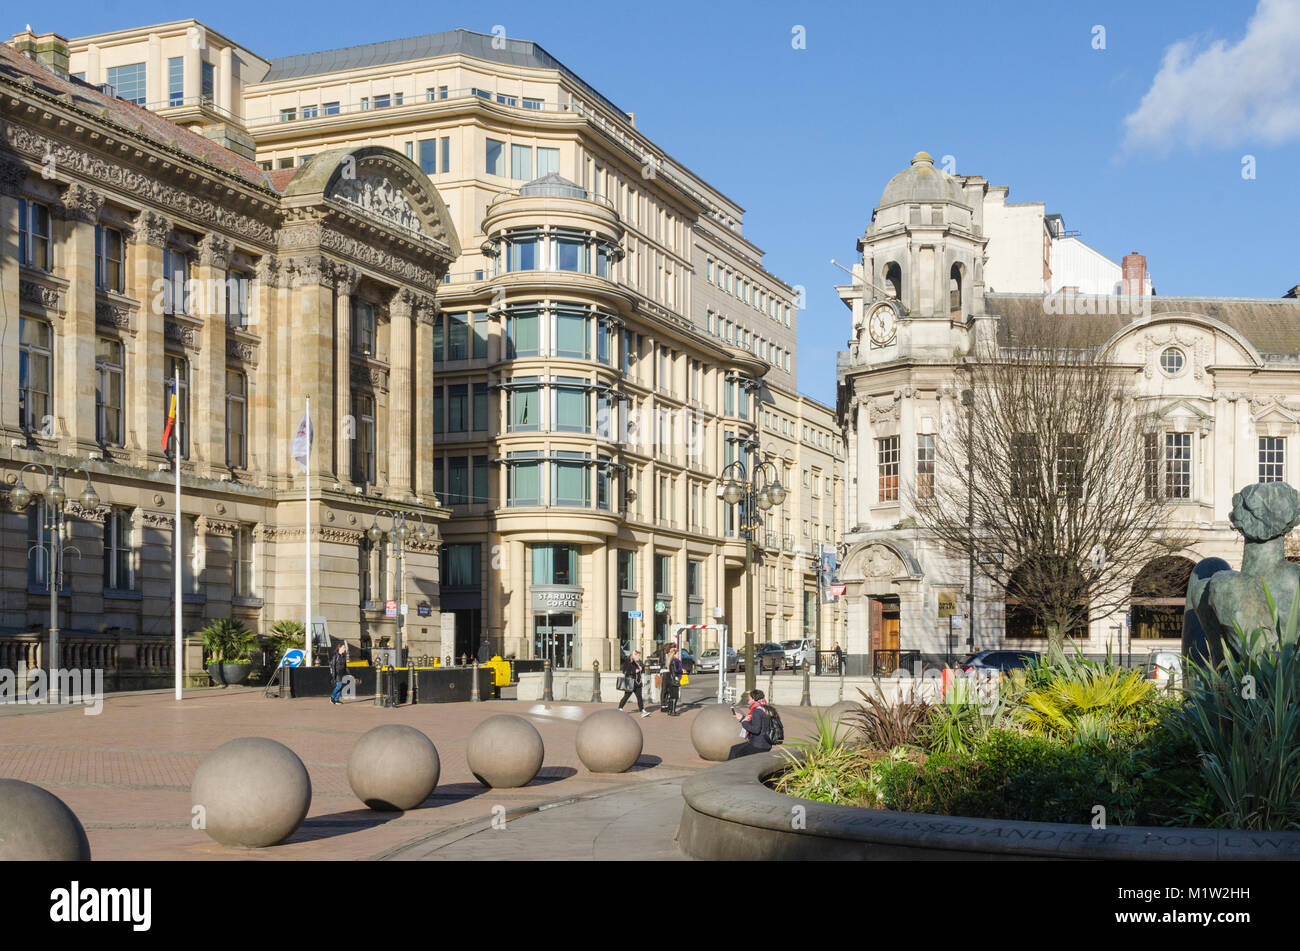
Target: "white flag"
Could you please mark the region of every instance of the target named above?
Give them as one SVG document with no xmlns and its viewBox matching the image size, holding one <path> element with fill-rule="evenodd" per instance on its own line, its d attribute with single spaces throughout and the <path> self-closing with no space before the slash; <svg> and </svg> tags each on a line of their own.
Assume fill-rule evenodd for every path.
<svg viewBox="0 0 1300 951">
<path fill-rule="evenodd" d="M 308 472 L 308 460 L 314 435 L 312 425 L 307 413 L 305 412 L 294 436 L 291 445 L 292 458 L 296 461 L 304 472 Z"/>
</svg>

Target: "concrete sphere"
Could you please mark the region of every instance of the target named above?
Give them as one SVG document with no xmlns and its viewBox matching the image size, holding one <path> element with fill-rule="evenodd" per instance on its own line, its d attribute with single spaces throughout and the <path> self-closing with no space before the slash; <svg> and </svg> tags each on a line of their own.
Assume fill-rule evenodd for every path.
<svg viewBox="0 0 1300 951">
<path fill-rule="evenodd" d="M 87 861 L 91 858 L 89 842 L 83 827 L 76 816 L 62 800 L 39 786 L 13 779 L 0 779 L 0 861 Z"/>
<path fill-rule="evenodd" d="M 472 732 L 467 745 L 467 762 L 472 773 L 481 783 L 491 788 L 512 788 L 524 786 L 533 780 L 541 767 L 544 756 L 544 745 L 540 735 L 534 726 L 522 717 L 508 714 L 500 714 L 489 717 L 478 725 Z"/>
<path fill-rule="evenodd" d="M 590 772 L 597 773 L 621 773 L 631 768 L 638 760 L 643 749 L 643 735 L 640 726 L 631 715 L 615 709 L 605 709 L 593 713 L 584 719 L 579 727 L 576 738 L 576 751 L 579 758 Z"/>
<path fill-rule="evenodd" d="M 724 704 L 708 704 L 703 707 L 693 721 L 690 732 L 691 740 L 699 756 L 706 760 L 719 762 L 726 761 L 732 748 L 745 740 L 741 735 L 741 726 L 732 714 L 730 707 Z"/>
<path fill-rule="evenodd" d="M 389 724 L 373 728 L 358 739 L 348 759 L 347 773 L 350 786 L 359 799 L 372 809 L 383 811 L 397 811 L 413 809 L 425 801 L 436 787 L 440 774 L 440 761 L 435 745 L 422 731 L 406 725 Z"/>
<path fill-rule="evenodd" d="M 291 835 L 303 821 L 310 807 L 312 791 L 309 775 L 301 760 L 286 746 L 267 738 L 244 737 L 227 742 L 205 756 L 199 766 L 192 785 L 191 798 L 194 805 L 203 807 L 206 832 L 216 841 L 227 846 L 259 848 L 276 844 Z"/>
<path fill-rule="evenodd" d="M 836 725 L 836 734 L 842 741 L 849 742 L 856 736 L 856 717 L 852 716 L 863 709 L 861 702 L 849 700 L 842 700 L 827 708 L 823 715 L 827 720 Z"/>
</svg>

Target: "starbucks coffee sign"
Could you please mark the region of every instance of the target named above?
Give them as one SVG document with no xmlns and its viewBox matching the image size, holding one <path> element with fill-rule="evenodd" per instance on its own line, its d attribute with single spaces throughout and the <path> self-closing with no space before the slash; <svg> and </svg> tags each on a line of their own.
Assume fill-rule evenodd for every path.
<svg viewBox="0 0 1300 951">
<path fill-rule="evenodd" d="M 550 586 L 532 586 L 531 591 L 532 611 L 576 611 L 580 609 L 583 589 L 578 586 L 548 585 Z"/>
</svg>

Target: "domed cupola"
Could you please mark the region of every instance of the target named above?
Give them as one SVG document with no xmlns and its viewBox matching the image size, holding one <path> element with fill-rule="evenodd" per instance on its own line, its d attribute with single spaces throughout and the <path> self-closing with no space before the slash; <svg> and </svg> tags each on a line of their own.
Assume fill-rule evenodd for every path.
<svg viewBox="0 0 1300 951">
<path fill-rule="evenodd" d="M 908 168 L 895 175 L 886 186 L 877 207 L 878 209 L 904 202 L 951 203 L 964 205 L 962 190 L 956 179 L 936 167 L 929 153 L 921 151 L 914 155 Z"/>
</svg>

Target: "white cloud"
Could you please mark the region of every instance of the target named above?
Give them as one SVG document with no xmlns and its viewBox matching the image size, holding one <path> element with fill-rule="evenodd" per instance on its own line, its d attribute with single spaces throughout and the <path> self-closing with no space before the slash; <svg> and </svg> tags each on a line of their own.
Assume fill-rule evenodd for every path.
<svg viewBox="0 0 1300 951">
<path fill-rule="evenodd" d="M 1229 147 L 1243 143 L 1274 145 L 1300 139 L 1300 0 L 1261 0 L 1240 41 L 1233 45 L 1219 39 L 1198 51 L 1196 38 L 1179 41 L 1166 49 L 1162 66 L 1137 109 L 1126 117 L 1126 149 L 1152 149 L 1163 154 L 1177 144 Z"/>
</svg>

